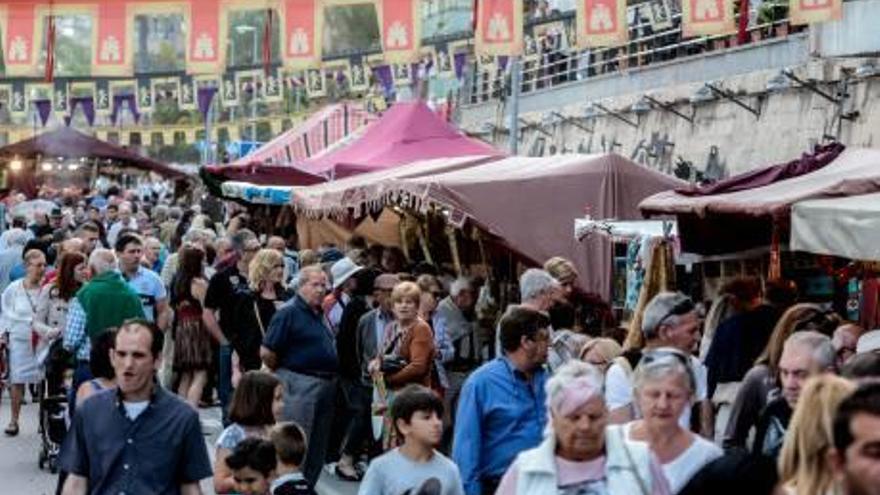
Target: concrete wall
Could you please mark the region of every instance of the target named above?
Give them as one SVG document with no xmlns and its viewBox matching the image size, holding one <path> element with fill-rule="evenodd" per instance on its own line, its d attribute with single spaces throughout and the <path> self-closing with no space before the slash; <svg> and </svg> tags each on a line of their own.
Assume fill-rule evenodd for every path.
<svg viewBox="0 0 880 495">
<path fill-rule="evenodd" d="M 833 22 L 818 30 L 661 64 L 619 74 L 597 77 L 521 96 L 520 112 L 524 125 L 518 153 L 547 155 L 556 152 L 591 152 L 614 151 L 644 164 L 670 173 L 679 162 L 691 164 L 690 177 L 704 172 L 712 176 L 726 176 L 797 157 L 817 144 L 835 136 L 847 146 L 880 147 L 880 77 L 855 77 L 855 69 L 869 61 L 880 67 L 880 59 L 868 57 L 821 58 L 809 55 L 818 46 L 852 54 L 864 52 L 866 36 L 845 36 Z M 463 107 L 460 122 L 464 129 L 477 133 L 484 132 L 486 121 L 507 128 L 504 104 L 492 101 Z M 834 95 L 846 78 L 848 96 L 840 106 L 794 83 L 784 91 L 768 92 L 768 82 L 784 68 L 791 69 L 800 79 L 814 81 L 822 91 Z M 709 80 L 733 92 L 742 103 L 761 112 L 758 117 L 723 98 L 697 105 L 690 102 L 691 96 Z M 875 8 L 880 19 L 880 0 L 863 0 L 846 3 L 845 19 L 854 30 L 867 21 L 858 17 Z M 693 118 L 693 123 L 656 107 L 639 116 L 630 108 L 646 94 L 672 105 L 678 111 Z M 607 114 L 586 120 L 584 110 L 589 102 L 597 102 L 638 124 L 636 128 Z M 875 53 L 880 52 L 880 38 L 873 29 L 862 34 L 871 34 Z M 483 136 L 506 148 L 508 135 Z M 839 114 L 859 113 L 853 120 L 840 120 Z M 550 116 L 555 111 L 572 119 L 561 121 Z"/>
</svg>

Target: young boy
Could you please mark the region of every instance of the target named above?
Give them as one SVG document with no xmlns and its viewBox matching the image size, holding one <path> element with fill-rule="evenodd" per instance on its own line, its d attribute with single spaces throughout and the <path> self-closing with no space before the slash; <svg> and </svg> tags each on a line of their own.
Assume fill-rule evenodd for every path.
<svg viewBox="0 0 880 495">
<path fill-rule="evenodd" d="M 403 445 L 380 456 L 371 463 L 359 488 L 358 495 L 398 495 L 403 493 L 447 495 L 463 495 L 463 488 L 458 468 L 452 461 L 435 450 L 442 438 L 443 403 L 431 390 L 419 385 L 409 385 L 395 396 L 391 405 L 392 421 L 397 431 L 404 439 Z"/>
<path fill-rule="evenodd" d="M 306 437 L 299 425 L 294 422 L 283 422 L 275 425 L 270 432 L 270 437 L 275 449 L 277 460 L 276 477 L 271 484 L 271 495 L 316 495 L 300 471 L 300 466 L 306 453 Z"/>
<path fill-rule="evenodd" d="M 233 474 L 236 492 L 242 495 L 269 495 L 270 480 L 274 477 L 277 463 L 274 445 L 267 440 L 259 438 L 247 438 L 239 443 L 225 461 L 227 465 Z"/>
</svg>

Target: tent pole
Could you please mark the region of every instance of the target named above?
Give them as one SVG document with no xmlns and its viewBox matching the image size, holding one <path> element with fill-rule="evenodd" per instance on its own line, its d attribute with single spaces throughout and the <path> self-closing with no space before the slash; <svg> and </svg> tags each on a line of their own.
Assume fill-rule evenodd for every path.
<svg viewBox="0 0 880 495">
<path fill-rule="evenodd" d="M 519 57 L 511 55 L 509 63 L 510 77 L 511 84 L 510 91 L 509 140 L 509 150 L 511 155 L 518 155 L 519 118 L 518 113 L 520 88 L 520 70 Z"/>
</svg>

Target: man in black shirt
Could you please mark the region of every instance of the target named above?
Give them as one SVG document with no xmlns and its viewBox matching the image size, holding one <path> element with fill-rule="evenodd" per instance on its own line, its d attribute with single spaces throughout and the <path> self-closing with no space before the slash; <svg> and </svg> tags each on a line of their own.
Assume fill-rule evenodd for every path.
<svg viewBox="0 0 880 495">
<path fill-rule="evenodd" d="M 255 234 L 248 229 L 240 229 L 229 238 L 234 254 L 227 267 L 214 275 L 211 279 L 206 293 L 202 318 L 207 329 L 215 338 L 219 338 L 219 358 L 218 397 L 220 401 L 224 426 L 227 421 L 227 412 L 232 390 L 231 378 L 232 374 L 232 352 L 238 333 L 232 324 L 235 320 L 232 313 L 240 296 L 248 291 L 247 277 L 249 264 L 255 254 L 260 248 L 260 244 Z"/>
</svg>

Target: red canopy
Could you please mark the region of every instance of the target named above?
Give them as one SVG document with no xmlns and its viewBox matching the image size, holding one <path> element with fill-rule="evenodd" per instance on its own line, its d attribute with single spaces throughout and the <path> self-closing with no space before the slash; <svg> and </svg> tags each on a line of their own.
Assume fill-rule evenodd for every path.
<svg viewBox="0 0 880 495">
<path fill-rule="evenodd" d="M 108 159 L 118 162 L 122 166 L 152 171 L 164 176 L 174 178 L 184 178 L 186 174 L 162 163 L 140 155 L 127 149 L 85 134 L 68 127 L 58 128 L 0 148 L 0 157 L 11 158 L 16 156 L 23 159 L 35 159 L 39 157 L 91 158 Z"/>
<path fill-rule="evenodd" d="M 421 160 L 477 155 L 482 156 L 504 156 L 503 152 L 483 142 L 469 138 L 452 125 L 441 118 L 421 101 L 395 104 L 377 121 L 368 126 L 361 137 L 347 146 L 307 160 L 299 167 L 313 174 L 329 175 L 338 178 L 391 167 Z"/>
</svg>

